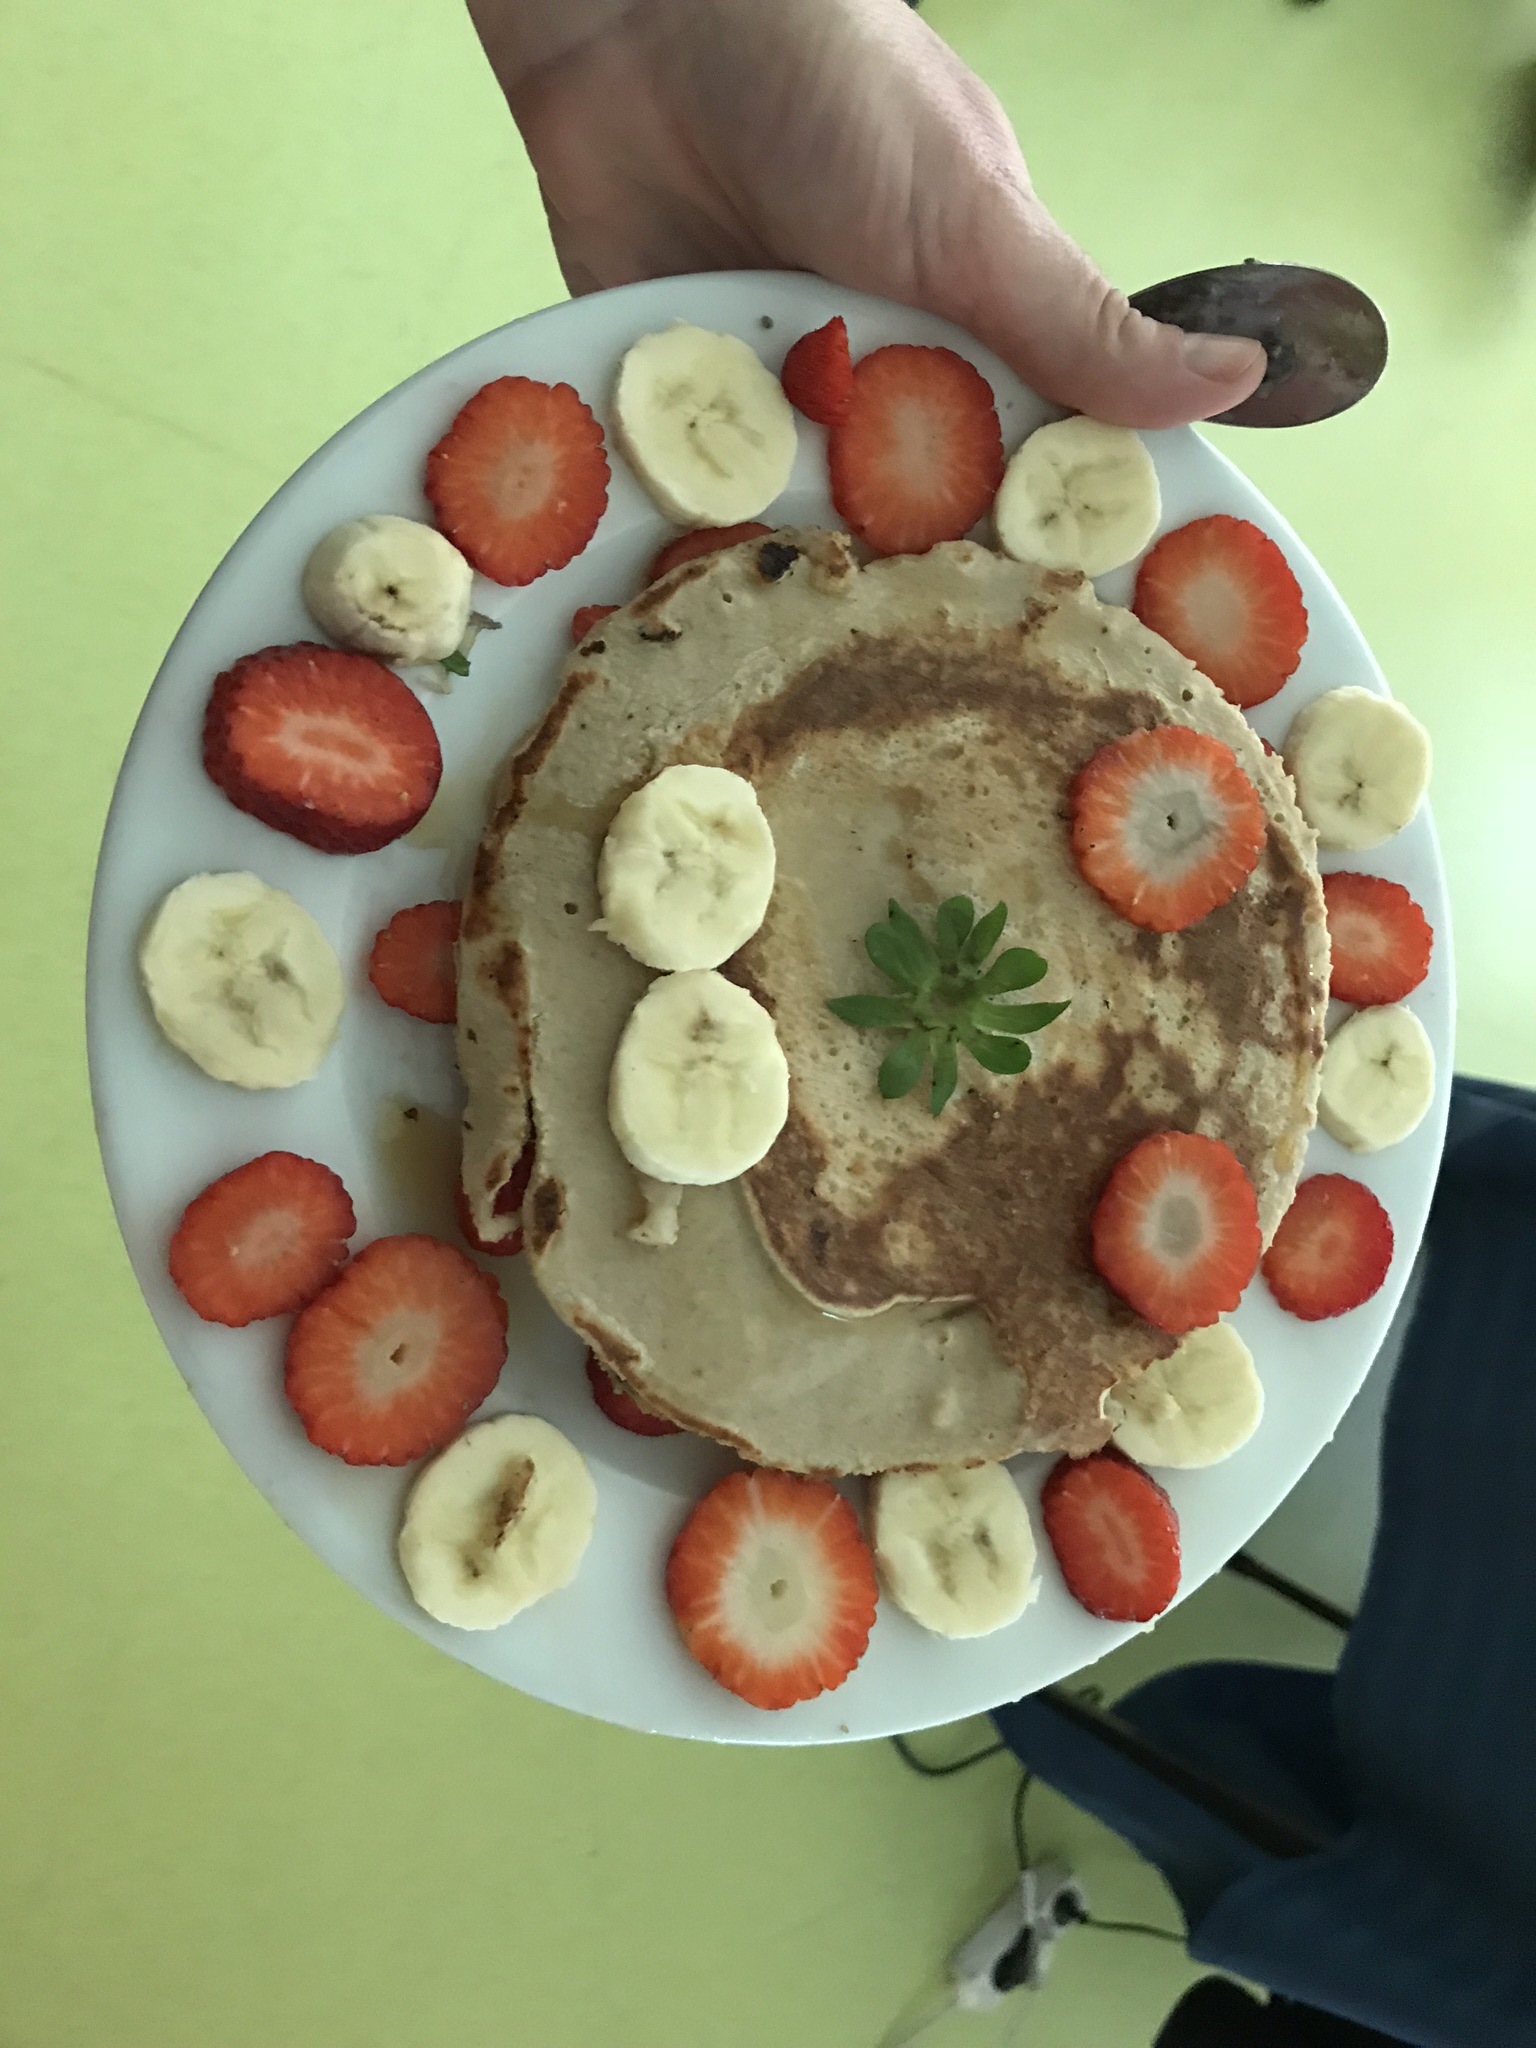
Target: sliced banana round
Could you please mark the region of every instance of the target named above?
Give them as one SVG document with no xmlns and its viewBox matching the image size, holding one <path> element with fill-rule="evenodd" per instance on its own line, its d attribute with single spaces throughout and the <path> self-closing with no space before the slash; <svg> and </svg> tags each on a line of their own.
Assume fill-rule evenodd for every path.
<svg viewBox="0 0 1536 2048">
<path fill-rule="evenodd" d="M 1355 1152 L 1375 1152 L 1403 1140 L 1417 1127 L 1432 1103 L 1435 1083 L 1434 1051 L 1419 1017 L 1403 1005 L 1363 1007 L 1345 1021 L 1330 1035 L 1321 1066 L 1318 1116 L 1327 1132 Z"/>
<path fill-rule="evenodd" d="M 782 1129 L 788 1114 L 788 1066 L 770 1014 L 746 991 L 714 971 L 688 971 L 659 978 L 635 1006 L 620 1037 L 610 1076 L 609 1119 L 622 1151 L 638 1172 L 660 1182 L 713 1186 L 735 1178 L 763 1159 Z"/>
<path fill-rule="evenodd" d="M 441 1623 L 465 1629 L 494 1629 L 574 1577 L 591 1537 L 596 1509 L 596 1491 L 584 1459 L 566 1437 L 538 1417 L 512 1413 L 473 1425 L 421 1470 L 410 1491 L 397 1544 L 400 1565 L 416 1603 Z"/>
<path fill-rule="evenodd" d="M 165 1036 L 211 1077 L 249 1089 L 282 1088 L 301 1082 L 314 1075 L 334 1038 L 346 997 L 337 955 L 309 912 L 289 895 L 245 871 L 190 876 L 163 899 L 144 932 L 139 955 L 141 975 L 155 1018 Z"/>
<path fill-rule="evenodd" d="M 1076 569 L 1095 577 L 1134 559 L 1151 541 L 1161 518 L 1160 486 L 1152 459 L 1139 433 L 1080 415 L 1045 425 L 1028 437 L 1010 459 L 995 501 L 994 514 L 998 542 L 1010 556 L 1054 569 Z"/>
<path fill-rule="evenodd" d="M 1249 1348 L 1229 1323 L 1220 1322 L 1188 1333 L 1170 1357 L 1152 1362 L 1138 1377 L 1115 1387 L 1105 1398 L 1102 1411 L 1113 1426 L 1113 1442 L 1127 1456 L 1144 1466 L 1189 1469 L 1215 1464 L 1238 1450 L 1254 1433 L 1263 1415 L 1263 1392 Z"/>
<path fill-rule="evenodd" d="M 460 649 L 470 616 L 472 571 L 465 557 L 437 530 L 421 522 L 390 514 L 371 514 L 345 522 L 328 532 L 311 552 L 300 579 L 303 601 L 315 623 L 339 645 L 405 664 L 438 662 Z"/>
<path fill-rule="evenodd" d="M 960 1638 L 984 1635 L 1015 1621 L 1036 1594 L 1035 1543 L 1027 1508 L 1010 1473 L 1000 1464 L 882 1473 L 872 1485 L 872 1539 L 879 1569 L 896 1603 L 922 1626 L 942 1636 Z"/>
<path fill-rule="evenodd" d="M 1357 685 L 1329 691 L 1303 708 L 1292 722 L 1282 752 L 1303 814 L 1325 848 L 1356 851 L 1372 848 L 1390 838 L 1411 820 L 1428 786 L 1432 749 L 1428 733 L 1402 705 Z"/>
<path fill-rule="evenodd" d="M 680 322 L 635 341 L 621 361 L 615 395 L 615 423 L 621 446 L 642 483 L 667 517 L 685 526 L 727 526 L 757 517 L 786 486 L 798 444 L 794 413 L 776 378 L 742 339 Z"/>
<path fill-rule="evenodd" d="M 599 859 L 598 885 L 606 934 L 646 965 L 670 971 L 714 968 L 731 956 L 761 926 L 773 888 L 776 856 L 772 834 L 750 781 L 720 767 L 678 764 L 664 770 L 623 802 L 605 839 Z"/>
</svg>

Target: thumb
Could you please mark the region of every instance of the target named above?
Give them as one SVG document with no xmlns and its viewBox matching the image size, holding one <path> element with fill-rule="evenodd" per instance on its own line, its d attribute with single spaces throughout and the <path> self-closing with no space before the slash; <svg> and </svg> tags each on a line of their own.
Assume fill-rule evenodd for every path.
<svg viewBox="0 0 1536 2048">
<path fill-rule="evenodd" d="M 928 276 L 932 310 L 949 312 L 1002 358 L 1042 397 L 1113 424 L 1147 428 L 1166 427 L 1211 417 L 1241 402 L 1261 383 L 1267 360 L 1260 342 L 1234 337 L 1187 333 L 1137 313 L 1027 190 L 995 194 L 991 219 L 978 219 L 975 239 L 952 247 L 941 276 Z"/>
</svg>

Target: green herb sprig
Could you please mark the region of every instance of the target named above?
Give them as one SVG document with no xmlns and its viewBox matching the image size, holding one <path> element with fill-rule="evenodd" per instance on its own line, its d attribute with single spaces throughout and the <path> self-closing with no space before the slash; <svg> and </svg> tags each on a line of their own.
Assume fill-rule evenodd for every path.
<svg viewBox="0 0 1536 2048">
<path fill-rule="evenodd" d="M 879 1069 L 879 1090 L 886 1099 L 902 1098 L 916 1086 L 931 1060 L 930 1111 L 937 1118 L 958 1086 L 960 1047 L 989 1072 L 1014 1075 L 1027 1069 L 1032 1055 L 1025 1035 L 1042 1029 L 1069 1007 L 1067 1001 L 1020 1004 L 996 1000 L 1033 986 L 1047 973 L 1047 962 L 1032 950 L 1011 947 L 986 964 L 1007 923 L 1007 905 L 999 903 L 977 922 L 971 899 L 957 895 L 937 909 L 934 940 L 929 939 L 912 916 L 892 899 L 886 919 L 868 928 L 864 946 L 873 965 L 902 991 L 896 996 L 864 994 L 831 999 L 826 1006 L 841 1020 L 858 1028 L 901 1031 L 902 1035 Z"/>
</svg>

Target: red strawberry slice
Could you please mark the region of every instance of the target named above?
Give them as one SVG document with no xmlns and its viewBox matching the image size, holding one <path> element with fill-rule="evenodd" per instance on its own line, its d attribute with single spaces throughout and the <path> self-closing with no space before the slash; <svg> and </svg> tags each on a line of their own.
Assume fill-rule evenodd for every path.
<svg viewBox="0 0 1536 2048">
<path fill-rule="evenodd" d="M 1150 1622 L 1167 1608 L 1179 1590 L 1181 1563 L 1178 1520 L 1167 1495 L 1148 1473 L 1111 1447 L 1080 1459 L 1061 1459 L 1042 1488 L 1041 1507 L 1045 1529 L 1070 1594 L 1091 1613 L 1108 1621 Z"/>
<path fill-rule="evenodd" d="M 579 608 L 572 616 L 570 631 L 573 645 L 578 646 L 608 617 L 614 614 L 619 607 L 612 605 L 590 605 Z"/>
<path fill-rule="evenodd" d="M 622 1429 L 643 1437 L 658 1437 L 681 1433 L 678 1425 L 643 1408 L 636 1399 L 607 1373 L 590 1349 L 585 1360 L 586 1374 L 596 1405 L 609 1420 Z"/>
<path fill-rule="evenodd" d="M 487 1240 L 478 1233 L 461 1182 L 455 1185 L 455 1205 L 458 1224 L 466 1241 L 483 1254 L 497 1256 L 514 1256 L 522 1251 L 523 1237 L 520 1215 L 535 1160 L 535 1145 L 530 1138 L 514 1166 L 510 1177 L 497 1192 L 493 1204 L 493 1214 L 518 1219 L 507 1234 L 495 1240 Z"/>
<path fill-rule="evenodd" d="M 1148 1322 L 1177 1336 L 1216 1322 L 1222 1313 L 1235 1308 L 1259 1261 L 1261 1239 L 1255 1191 L 1241 1163 L 1222 1142 L 1194 1134 L 1163 1132 L 1143 1140 L 1117 1162 L 1098 1201 L 1091 1224 L 1094 1265 L 1110 1287 Z"/>
<path fill-rule="evenodd" d="M 1280 548 L 1254 524 L 1226 515 L 1213 515 L 1165 534 L 1145 557 L 1138 572 L 1132 608 L 1146 626 L 1172 644 L 1239 707 L 1248 709 L 1272 698 L 1296 670 L 1309 628 L 1300 588 Z"/>
<path fill-rule="evenodd" d="M 1161 933 L 1184 929 L 1229 900 L 1253 872 L 1268 830 L 1261 800 L 1230 748 L 1210 735 L 1172 725 L 1135 732 L 1102 748 L 1077 774 L 1069 796 L 1073 848 L 1080 871 L 1111 907 L 1132 923 Z"/>
<path fill-rule="evenodd" d="M 760 522 L 752 521 L 725 527 L 696 529 L 682 534 L 665 544 L 653 559 L 643 580 L 647 587 L 686 562 L 701 558 L 746 541 L 769 536 L 775 529 Z"/>
<path fill-rule="evenodd" d="M 441 751 L 428 713 L 404 682 L 372 657 L 299 642 L 246 655 L 215 680 L 204 720 L 202 753 L 207 773 L 239 809 L 321 851 L 348 855 L 376 850 L 408 832 L 426 813 L 442 776 Z"/>
<path fill-rule="evenodd" d="M 853 401 L 854 381 L 846 324 L 842 316 L 835 316 L 821 327 L 802 336 L 788 350 L 780 374 L 781 385 L 791 404 L 810 420 L 829 428 L 839 426 L 847 417 Z"/>
<path fill-rule="evenodd" d="M 863 1655 L 875 1617 L 877 1590 L 873 1561 L 851 1506 L 830 1484 L 774 1470 L 732 1472 L 696 1505 L 673 1545 L 666 1571 L 666 1594 L 685 1646 L 716 1682 L 756 1707 L 781 1709 L 841 1685 Z"/>
<path fill-rule="evenodd" d="M 1429 968 L 1434 932 L 1420 907 L 1403 886 L 1375 875 L 1338 871 L 1323 878 L 1331 957 L 1330 993 L 1337 999 L 1362 1006 L 1398 1003 L 1422 982 Z"/>
<path fill-rule="evenodd" d="M 1280 1306 L 1304 1321 L 1319 1320 L 1341 1315 L 1369 1300 L 1383 1284 L 1393 1258 L 1394 1234 L 1389 1215 L 1373 1193 L 1356 1180 L 1340 1174 L 1322 1174 L 1303 1180 L 1262 1261 L 1263 1277 Z"/>
<path fill-rule="evenodd" d="M 896 344 L 873 351 L 855 365 L 853 398 L 845 420 L 832 431 L 829 446 L 830 484 L 834 505 L 851 530 L 877 554 L 921 553 L 941 541 L 959 539 L 990 509 L 1005 468 L 1001 435 L 991 388 L 973 365 L 947 348 Z"/>
<path fill-rule="evenodd" d="M 421 1020 L 436 1023 L 453 1023 L 456 1019 L 456 951 L 461 911 L 457 901 L 439 901 L 410 906 L 397 912 L 375 937 L 368 961 L 368 978 L 383 1001 Z"/>
<path fill-rule="evenodd" d="M 311 1159 L 283 1151 L 263 1154 L 215 1180 L 189 1203 L 169 1244 L 169 1276 L 192 1308 L 203 1319 L 233 1327 L 298 1310 L 320 1293 L 346 1261 L 348 1241 L 356 1229 L 355 1211 L 344 1186 L 333 1170 Z"/>
<path fill-rule="evenodd" d="M 379 1239 L 365 1247 L 339 1277 L 300 1313 L 288 1332 L 284 1388 L 312 1443 L 352 1464 L 399 1465 L 421 1457 L 449 1440 L 494 1388 L 506 1356 L 507 1311 L 497 1285 L 458 1249 L 422 1234 Z"/>
<path fill-rule="evenodd" d="M 440 528 L 480 573 L 504 585 L 522 586 L 576 558 L 591 540 L 606 507 L 609 471 L 600 424 L 569 384 L 546 385 L 521 376 L 496 378 L 471 397 L 427 457 L 425 489 Z"/>
</svg>

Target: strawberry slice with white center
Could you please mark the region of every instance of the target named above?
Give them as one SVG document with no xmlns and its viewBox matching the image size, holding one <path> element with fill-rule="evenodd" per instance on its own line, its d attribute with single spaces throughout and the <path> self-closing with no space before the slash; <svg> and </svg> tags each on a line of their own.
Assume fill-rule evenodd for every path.
<svg viewBox="0 0 1536 2048">
<path fill-rule="evenodd" d="M 834 504 L 853 532 L 878 555 L 921 553 L 942 541 L 960 539 L 989 511 L 1005 470 L 1001 431 L 990 386 L 971 363 L 947 348 L 897 344 L 875 350 L 854 365 L 852 401 L 842 422 L 832 429 L 829 442 L 830 489 Z"/>
<path fill-rule="evenodd" d="M 1434 933 L 1420 906 L 1403 886 L 1378 876 L 1340 870 L 1323 878 L 1331 958 L 1330 993 L 1338 1000 L 1360 1005 L 1398 1004 L 1422 982 L 1428 972 Z"/>
<path fill-rule="evenodd" d="M 206 772 L 237 808 L 321 851 L 343 855 L 375 851 L 407 832 L 425 815 L 442 777 L 441 750 L 429 715 L 403 681 L 371 656 L 304 642 L 262 649 L 237 661 L 215 680 L 204 719 L 203 758 Z"/>
<path fill-rule="evenodd" d="M 1184 929 L 1229 900 L 1252 873 L 1265 842 L 1267 827 L 1262 803 L 1231 749 L 1213 736 L 1172 724 L 1133 733 L 1102 748 L 1077 774 L 1069 796 L 1073 851 L 1085 880 L 1126 920 L 1159 933 Z"/>
<path fill-rule="evenodd" d="M 1216 1322 L 1222 1313 L 1235 1309 L 1260 1260 L 1261 1238 L 1256 1197 L 1249 1176 L 1233 1152 L 1220 1141 L 1193 1134 L 1165 1131 L 1143 1140 L 1115 1164 L 1095 1209 L 1091 1225 L 1094 1265 L 1109 1286 L 1150 1324 L 1178 1336 Z"/>
<path fill-rule="evenodd" d="M 357 1227 L 354 1210 L 343 1183 L 331 1169 L 309 1158 L 275 1150 L 251 1160 L 214 1181 L 189 1203 L 172 1238 L 168 1258 L 171 1279 L 192 1308 L 206 1320 L 233 1327 L 295 1311 L 315 1297 L 346 1261 L 348 1241 Z"/>
<path fill-rule="evenodd" d="M 1179 1589 L 1181 1566 L 1178 1521 L 1167 1494 L 1149 1474 L 1112 1447 L 1083 1458 L 1061 1460 L 1048 1477 L 1041 1493 L 1042 1521 L 1070 1594 L 1091 1613 L 1106 1620 L 1146 1622 L 1165 1611 Z"/>
<path fill-rule="evenodd" d="M 606 507 L 610 473 L 600 425 L 570 384 L 547 385 L 525 377 L 501 377 L 486 385 L 468 400 L 427 458 L 425 489 L 440 528 L 479 573 L 506 586 L 522 586 L 574 559 L 589 544 Z"/>
<path fill-rule="evenodd" d="M 284 1388 L 312 1443 L 352 1464 L 397 1465 L 410 1462 L 447 1443 L 492 1390 L 506 1359 L 507 1310 L 498 1288 L 463 1252 L 423 1234 L 376 1239 L 299 1314 L 288 1333 Z"/>
<path fill-rule="evenodd" d="M 1249 521 L 1216 514 L 1186 525 L 1162 537 L 1145 557 L 1138 572 L 1132 606 L 1138 618 L 1196 666 L 1239 708 L 1251 708 L 1273 697 L 1296 670 L 1308 632 L 1308 619 L 1299 584 L 1276 543 Z"/>
<path fill-rule="evenodd" d="M 1280 1306 L 1302 1320 L 1321 1320 L 1344 1314 L 1370 1299 L 1384 1283 L 1393 1257 L 1394 1233 L 1387 1211 L 1370 1189 L 1348 1176 L 1327 1173 L 1303 1180 L 1262 1261 L 1263 1278 Z"/>
<path fill-rule="evenodd" d="M 877 1587 L 873 1560 L 850 1504 L 828 1483 L 770 1469 L 731 1473 L 696 1505 L 673 1545 L 666 1571 L 666 1595 L 685 1646 L 716 1682 L 758 1708 L 778 1710 L 842 1685 L 864 1653 L 875 1618 Z"/>
</svg>

